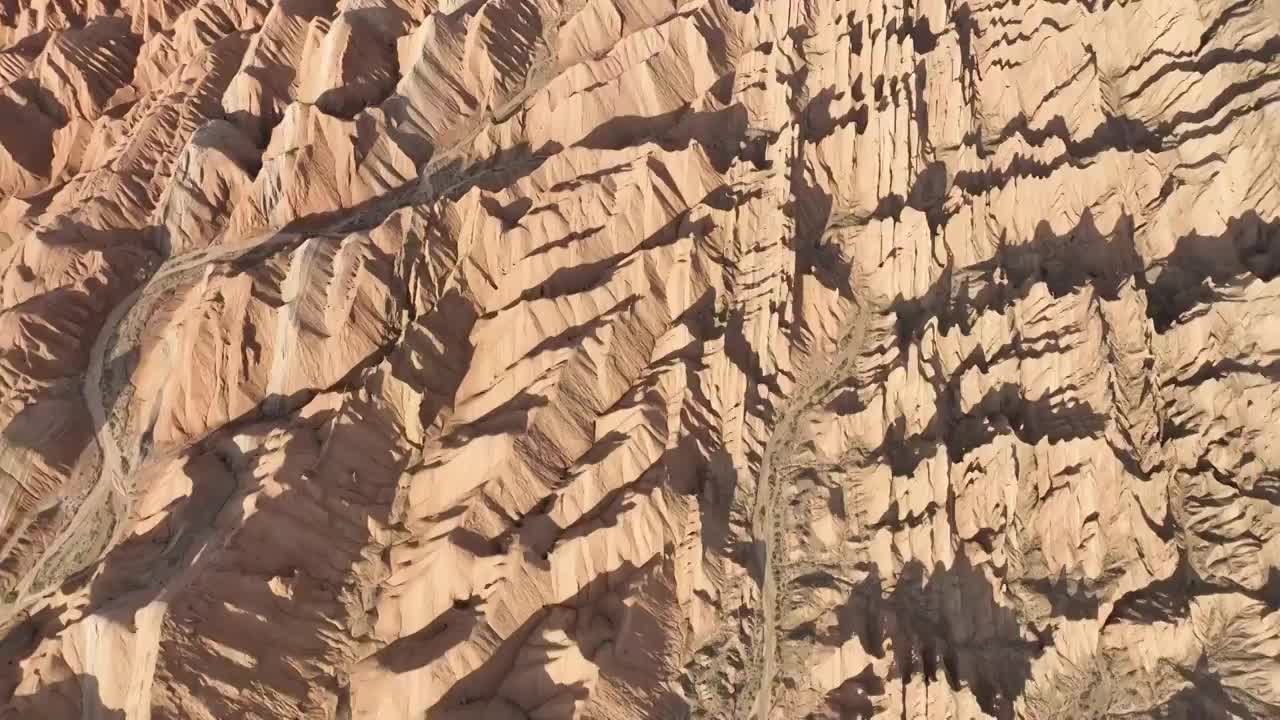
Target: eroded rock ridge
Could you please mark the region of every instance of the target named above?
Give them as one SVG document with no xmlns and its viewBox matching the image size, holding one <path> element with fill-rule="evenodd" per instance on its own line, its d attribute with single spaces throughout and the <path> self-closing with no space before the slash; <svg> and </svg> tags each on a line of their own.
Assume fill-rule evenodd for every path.
<svg viewBox="0 0 1280 720">
<path fill-rule="evenodd" d="M 0 0 L 0 718 L 450 720 L 905 718 L 1280 718 L 1280 316 L 1280 1 L 1261 0 Z"/>
</svg>

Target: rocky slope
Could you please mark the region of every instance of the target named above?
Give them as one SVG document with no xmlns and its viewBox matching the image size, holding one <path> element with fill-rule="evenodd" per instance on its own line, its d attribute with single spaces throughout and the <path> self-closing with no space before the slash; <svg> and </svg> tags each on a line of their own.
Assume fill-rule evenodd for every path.
<svg viewBox="0 0 1280 720">
<path fill-rule="evenodd" d="M 1276 718 L 1280 710 L 1280 374 L 1280 0 L 277 0 L 0 0 L 0 718 L 448 720 L 610 718 Z"/>
</svg>

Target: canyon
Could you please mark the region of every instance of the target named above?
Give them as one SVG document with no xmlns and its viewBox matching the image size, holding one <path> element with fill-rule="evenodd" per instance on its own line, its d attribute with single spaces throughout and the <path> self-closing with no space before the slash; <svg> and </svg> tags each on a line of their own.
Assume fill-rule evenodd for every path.
<svg viewBox="0 0 1280 720">
<path fill-rule="evenodd" d="M 0 718 L 439 720 L 1280 718 L 1280 435 L 1280 192 L 1280 0 L 0 0 Z"/>
</svg>

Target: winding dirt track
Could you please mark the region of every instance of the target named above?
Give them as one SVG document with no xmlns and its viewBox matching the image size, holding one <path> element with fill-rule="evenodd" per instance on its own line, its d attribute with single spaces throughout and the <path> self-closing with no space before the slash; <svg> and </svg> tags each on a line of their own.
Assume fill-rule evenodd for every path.
<svg viewBox="0 0 1280 720">
<path fill-rule="evenodd" d="M 224 261 L 269 242 L 280 242 L 296 236 L 291 233 L 273 233 L 256 235 L 247 241 L 226 246 L 217 245 L 170 258 L 164 262 L 148 280 L 116 306 L 108 317 L 92 348 L 83 386 L 83 395 L 96 430 L 96 440 L 103 453 L 103 467 L 96 487 L 105 485 L 104 480 L 109 480 L 111 487 L 122 496 L 127 496 L 127 489 L 122 485 L 125 474 L 121 448 L 112 431 L 110 419 L 115 407 L 107 407 L 111 390 L 103 386 L 103 371 L 109 356 L 116 347 L 122 326 L 126 327 L 142 296 L 169 278 L 207 264 Z"/>
<path fill-rule="evenodd" d="M 775 672 L 778 605 L 785 592 L 785 579 L 783 575 L 784 529 L 777 526 L 777 506 L 780 500 L 777 490 L 777 456 L 793 447 L 800 421 L 825 395 L 834 383 L 846 378 L 863 347 L 869 316 L 868 310 L 860 299 L 855 298 L 853 311 L 841 334 L 840 349 L 826 364 L 800 383 L 791 399 L 786 402 L 778 422 L 767 443 L 760 470 L 752 521 L 752 535 L 763 570 L 762 600 L 757 621 L 753 679 L 757 686 L 744 718 L 768 719 L 772 706 L 772 688 Z"/>
<path fill-rule="evenodd" d="M 41 568 L 63 554 L 63 548 L 76 539 L 104 505 L 115 501 L 128 502 L 129 496 L 126 480 L 125 460 L 132 464 L 137 458 L 126 457 L 116 437 L 110 421 L 115 409 L 110 399 L 119 394 L 104 386 L 104 369 L 114 355 L 122 327 L 126 327 L 144 294 L 166 280 L 211 262 L 225 260 L 268 242 L 282 241 L 293 236 L 289 233 L 270 233 L 258 235 L 244 242 L 232 245 L 212 247 L 168 258 L 143 284 L 114 307 L 108 316 L 91 349 L 82 387 L 83 397 L 95 429 L 95 441 L 101 450 L 102 458 L 97 479 L 63 532 L 51 543 L 41 559 L 27 575 L 28 580 L 37 577 Z M 40 597 L 42 588 L 27 588 L 28 593 L 34 591 L 35 595 L 26 595 L 13 606 L 14 613 Z M 113 534 L 121 529 L 118 524 Z"/>
</svg>

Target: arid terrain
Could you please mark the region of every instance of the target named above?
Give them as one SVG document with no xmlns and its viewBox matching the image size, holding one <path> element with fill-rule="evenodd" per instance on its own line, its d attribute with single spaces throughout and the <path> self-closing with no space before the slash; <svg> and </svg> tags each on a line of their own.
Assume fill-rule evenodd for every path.
<svg viewBox="0 0 1280 720">
<path fill-rule="evenodd" d="M 1280 0 L 0 0 L 0 720 L 174 720 L 908 720 L 1277 720 L 1280 706 Z"/>
</svg>

